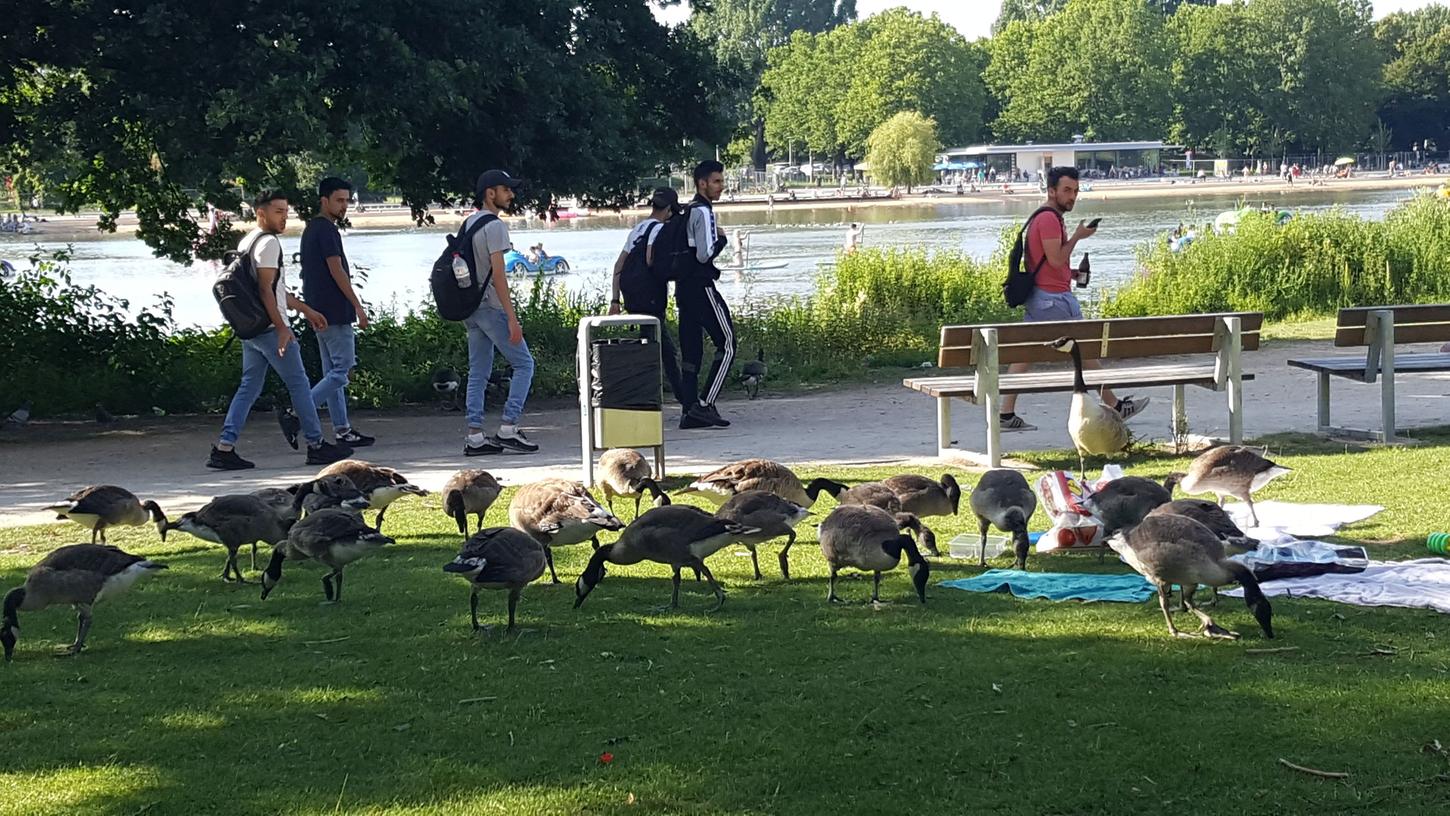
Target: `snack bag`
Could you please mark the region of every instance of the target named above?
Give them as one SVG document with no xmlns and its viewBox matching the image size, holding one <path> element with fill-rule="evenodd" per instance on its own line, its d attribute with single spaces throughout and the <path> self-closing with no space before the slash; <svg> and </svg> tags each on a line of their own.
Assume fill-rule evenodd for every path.
<svg viewBox="0 0 1450 816">
<path fill-rule="evenodd" d="M 1091 549 L 1103 546 L 1101 522 L 1084 506 L 1084 502 L 1093 492 L 1095 487 L 1117 477 L 1105 471 L 1103 478 L 1092 485 L 1066 471 L 1054 471 L 1041 477 L 1036 484 L 1036 491 L 1053 525 L 1037 542 L 1038 553 L 1062 549 Z"/>
</svg>

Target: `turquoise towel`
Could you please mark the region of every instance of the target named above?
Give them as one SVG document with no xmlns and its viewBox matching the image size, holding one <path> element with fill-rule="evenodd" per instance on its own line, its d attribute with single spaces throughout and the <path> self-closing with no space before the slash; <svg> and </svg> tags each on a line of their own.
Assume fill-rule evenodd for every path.
<svg viewBox="0 0 1450 816">
<path fill-rule="evenodd" d="M 940 586 L 976 592 L 995 592 L 1007 590 L 1018 598 L 1045 598 L 1056 601 L 1073 600 L 1139 603 L 1153 596 L 1157 590 L 1139 574 L 1043 573 L 1001 569 L 993 569 L 979 576 L 942 582 Z"/>
</svg>

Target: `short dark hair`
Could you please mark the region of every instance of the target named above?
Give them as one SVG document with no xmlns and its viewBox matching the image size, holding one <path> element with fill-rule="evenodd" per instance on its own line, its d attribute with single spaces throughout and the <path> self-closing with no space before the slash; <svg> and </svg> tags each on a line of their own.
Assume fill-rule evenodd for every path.
<svg viewBox="0 0 1450 816">
<path fill-rule="evenodd" d="M 351 183 L 341 178 L 333 176 L 323 178 L 319 183 L 318 188 L 320 197 L 324 198 L 328 198 L 334 193 L 339 190 L 345 190 L 351 193 L 354 189 Z"/>
<path fill-rule="evenodd" d="M 724 173 L 724 167 L 722 163 L 713 159 L 708 159 L 701 162 L 694 168 L 693 175 L 693 181 L 697 185 L 707 179 L 712 174 L 717 172 Z"/>
<path fill-rule="evenodd" d="M 255 196 L 253 202 L 253 208 L 259 209 L 277 200 L 287 201 L 288 198 L 285 192 L 277 189 L 264 189 Z"/>
<path fill-rule="evenodd" d="M 674 189 L 665 187 L 655 189 L 650 199 L 650 205 L 653 210 L 671 209 L 672 211 L 678 204 L 679 199 L 677 193 Z"/>
<path fill-rule="evenodd" d="M 1048 188 L 1055 189 L 1061 179 L 1068 178 L 1078 182 L 1079 178 L 1079 170 L 1074 166 L 1059 166 L 1048 169 L 1047 178 L 1047 184 Z"/>
</svg>

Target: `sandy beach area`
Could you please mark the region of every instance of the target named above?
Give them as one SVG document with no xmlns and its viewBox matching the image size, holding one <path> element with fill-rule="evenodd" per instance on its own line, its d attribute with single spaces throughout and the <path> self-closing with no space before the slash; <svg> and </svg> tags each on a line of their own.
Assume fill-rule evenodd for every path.
<svg viewBox="0 0 1450 816">
<path fill-rule="evenodd" d="M 1327 179 L 1312 186 L 1306 178 L 1291 185 L 1277 178 L 1188 180 L 1157 180 L 1126 182 L 1095 182 L 1081 194 L 1080 201 L 1169 199 L 1189 200 L 1202 196 L 1244 194 L 1256 197 L 1269 193 L 1304 190 L 1369 191 L 1428 188 L 1446 183 L 1447 175 L 1415 175 L 1390 178 L 1379 174 L 1348 179 Z M 796 201 L 777 199 L 772 206 L 763 200 L 723 201 L 715 205 L 724 223 L 730 223 L 735 215 L 753 215 L 775 211 L 832 210 L 848 212 L 887 208 L 966 204 L 990 204 L 1023 199 L 1036 199 L 1040 194 L 1035 185 L 1018 183 L 1002 193 L 1000 184 L 991 189 L 962 195 L 946 193 L 915 194 L 895 199 L 880 196 L 868 199 L 826 197 L 831 190 L 798 189 Z M 67 215 L 43 215 L 47 220 L 21 239 L 47 242 L 89 240 L 96 237 L 97 213 L 83 213 Z M 393 205 L 371 205 L 361 211 L 348 212 L 354 229 L 418 229 L 407 208 Z M 437 225 L 421 229 L 450 229 L 458 219 L 452 210 L 432 210 Z M 137 221 L 133 213 L 123 213 L 118 220 L 116 234 L 127 235 L 136 232 Z M 638 215 L 641 211 L 594 210 L 593 216 Z M 539 222 L 536 215 L 511 219 L 518 228 Z M 288 234 L 300 234 L 304 224 L 295 218 L 289 224 Z M 809 197 L 818 192 L 821 198 Z"/>
</svg>

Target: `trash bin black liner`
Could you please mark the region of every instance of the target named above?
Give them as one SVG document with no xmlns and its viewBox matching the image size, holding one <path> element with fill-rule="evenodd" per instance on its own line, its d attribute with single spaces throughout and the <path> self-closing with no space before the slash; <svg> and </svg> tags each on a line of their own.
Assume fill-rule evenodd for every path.
<svg viewBox="0 0 1450 816">
<path fill-rule="evenodd" d="M 596 408 L 647 410 L 662 410 L 662 401 L 660 349 L 658 344 L 638 339 L 595 341 L 591 349 L 591 366 L 592 382 L 591 405 Z"/>
</svg>

